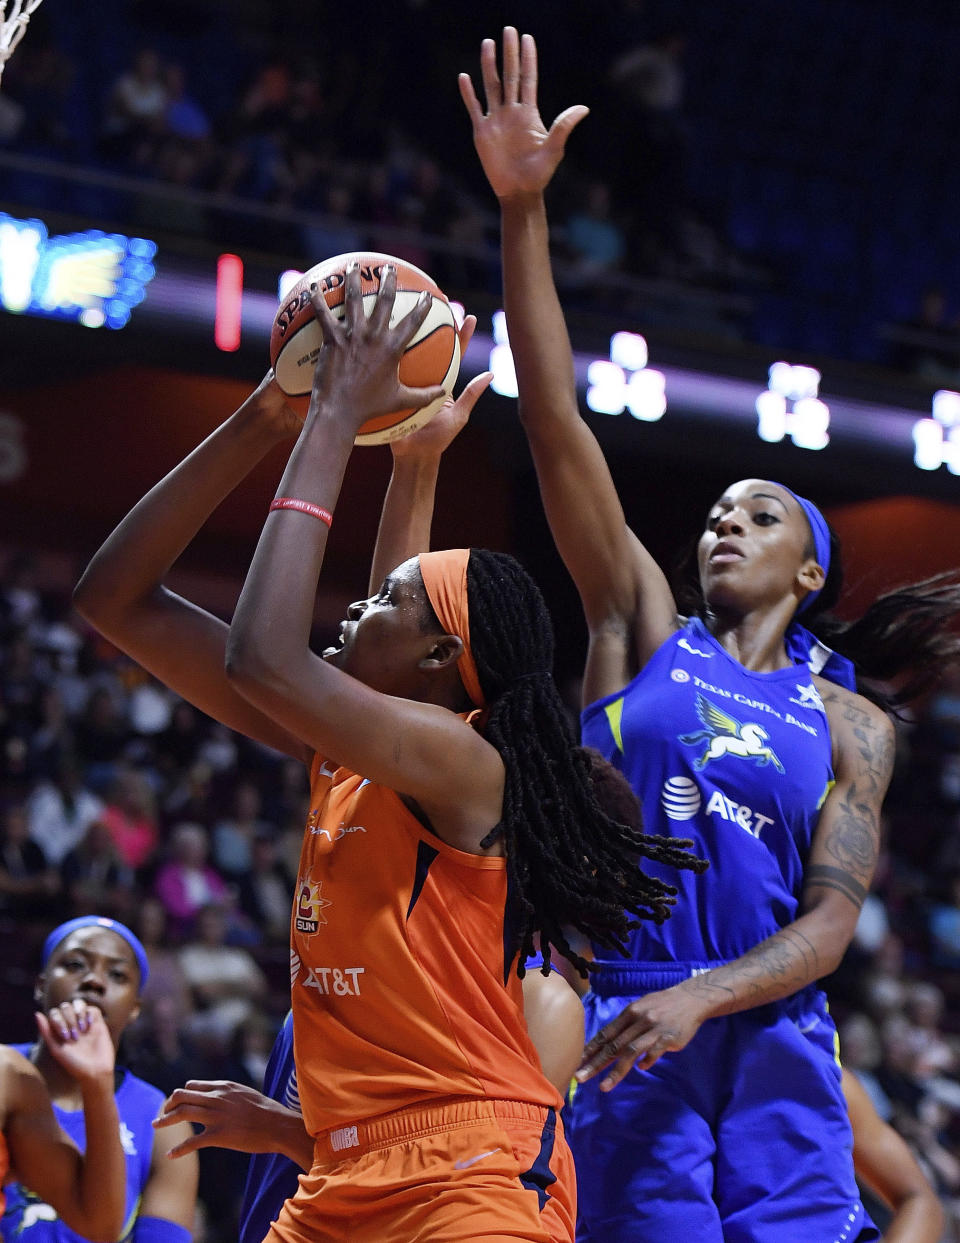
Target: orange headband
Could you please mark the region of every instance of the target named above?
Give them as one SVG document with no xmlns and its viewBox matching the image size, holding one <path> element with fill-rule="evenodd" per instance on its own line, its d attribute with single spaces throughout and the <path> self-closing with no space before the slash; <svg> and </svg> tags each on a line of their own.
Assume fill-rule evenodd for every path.
<svg viewBox="0 0 960 1243">
<path fill-rule="evenodd" d="M 456 549 L 420 554 L 418 559 L 422 578 L 429 600 L 444 630 L 462 639 L 464 648 L 457 665 L 461 680 L 468 695 L 475 706 L 484 707 L 485 701 L 470 643 L 467 585 L 467 567 L 470 549 Z"/>
</svg>

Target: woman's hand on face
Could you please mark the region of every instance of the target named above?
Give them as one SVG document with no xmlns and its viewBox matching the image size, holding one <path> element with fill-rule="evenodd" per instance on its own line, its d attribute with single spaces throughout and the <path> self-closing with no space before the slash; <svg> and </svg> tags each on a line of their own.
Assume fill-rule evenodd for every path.
<svg viewBox="0 0 960 1243">
<path fill-rule="evenodd" d="M 481 73 L 486 103 L 486 113 L 478 100 L 470 76 L 464 73 L 459 76 L 460 91 L 472 123 L 475 146 L 485 173 L 495 194 L 500 200 L 541 193 L 549 182 L 564 153 L 565 144 L 571 132 L 589 111 L 584 105 L 575 105 L 562 112 L 547 130 L 537 107 L 538 70 L 536 45 L 532 36 L 525 33 L 520 39 L 515 28 L 506 26 L 503 33 L 502 78 L 498 73 L 495 40 L 484 39 L 481 50 Z"/>
<path fill-rule="evenodd" d="M 80 1083 L 113 1074 L 115 1062 L 115 1051 L 110 1033 L 100 1010 L 77 998 L 52 1008 L 47 1014 L 39 1013 L 35 1016 L 42 1039 L 56 1061 Z"/>
<path fill-rule="evenodd" d="M 586 1046 L 582 1063 L 575 1076 L 578 1082 L 584 1082 L 614 1063 L 600 1084 L 601 1091 L 609 1091 L 623 1079 L 634 1065 L 640 1070 L 649 1069 L 663 1053 L 682 1050 L 695 1035 L 703 1020 L 702 1003 L 684 990 L 681 985 L 649 994 L 627 1005 L 618 1017 L 606 1025 Z"/>
<path fill-rule="evenodd" d="M 431 296 L 425 290 L 413 308 L 391 328 L 390 321 L 396 294 L 396 270 L 391 264 L 383 267 L 379 291 L 369 318 L 364 312 L 359 265 L 353 263 L 346 271 L 344 313 L 341 321 L 334 316 L 317 284 L 311 287 L 310 299 L 324 336 L 316 363 L 308 416 L 324 409 L 347 419 L 355 429 L 372 417 L 405 409 L 418 409 L 444 395 L 441 385 L 414 389 L 401 383 L 398 372 L 402 356 L 429 311 Z"/>
</svg>

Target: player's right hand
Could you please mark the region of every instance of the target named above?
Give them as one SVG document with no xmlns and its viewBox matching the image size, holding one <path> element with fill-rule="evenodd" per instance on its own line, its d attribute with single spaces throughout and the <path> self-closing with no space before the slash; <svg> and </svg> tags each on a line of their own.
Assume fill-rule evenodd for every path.
<svg viewBox="0 0 960 1243">
<path fill-rule="evenodd" d="M 113 1075 L 115 1060 L 115 1051 L 111 1035 L 101 1012 L 81 999 L 76 999 L 54 1007 L 46 1014 L 38 1012 L 35 1016 L 42 1039 L 57 1062 L 81 1083 Z"/>
<path fill-rule="evenodd" d="M 486 113 L 478 100 L 470 76 L 464 73 L 459 75 L 459 88 L 472 123 L 475 146 L 492 189 L 500 200 L 543 192 L 563 156 L 566 142 L 573 129 L 589 112 L 584 105 L 575 105 L 562 112 L 547 130 L 537 107 L 538 70 L 536 45 L 532 36 L 526 33 L 520 40 L 516 28 L 507 26 L 503 32 L 502 77 L 498 73 L 495 40 L 484 39 L 481 50 L 481 72 L 486 102 Z"/>
</svg>

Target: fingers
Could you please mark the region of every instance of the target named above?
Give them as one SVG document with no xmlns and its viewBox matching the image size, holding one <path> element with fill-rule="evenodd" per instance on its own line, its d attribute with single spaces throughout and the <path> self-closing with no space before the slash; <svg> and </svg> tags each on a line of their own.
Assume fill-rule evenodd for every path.
<svg viewBox="0 0 960 1243">
<path fill-rule="evenodd" d="M 483 109 L 478 99 L 470 76 L 466 73 L 459 73 L 458 78 L 458 84 L 461 96 L 472 123 L 476 125 L 483 117 Z"/>
<path fill-rule="evenodd" d="M 399 408 L 404 409 L 409 408 L 418 410 L 438 400 L 446 395 L 446 390 L 440 385 L 432 386 L 428 388 L 412 388 L 400 384 L 398 391 Z"/>
<path fill-rule="evenodd" d="M 477 319 L 475 315 L 469 314 L 465 316 L 463 323 L 458 331 L 458 335 L 461 358 L 465 355 L 477 325 Z"/>
<path fill-rule="evenodd" d="M 537 51 L 535 41 L 532 35 L 524 34 L 521 39 L 520 48 L 520 102 L 535 108 L 537 102 L 538 80 L 538 72 Z"/>
<path fill-rule="evenodd" d="M 484 39 L 481 46 L 481 79 L 483 84 L 486 103 L 486 108 L 488 112 L 497 107 L 503 102 L 503 93 L 497 69 L 496 46 L 494 39 Z"/>
<path fill-rule="evenodd" d="M 169 1159 L 175 1159 L 204 1148 L 219 1146 L 215 1137 L 208 1137 L 209 1133 L 204 1131 L 195 1134 L 182 1142 L 170 1148 L 165 1155 Z M 163 1125 L 160 1121 L 155 1121 L 154 1126 Z"/>
<path fill-rule="evenodd" d="M 324 341 L 330 340 L 338 327 L 336 319 L 326 301 L 325 295 L 317 283 L 312 283 L 310 289 L 310 298 L 315 316 L 321 328 L 322 337 Z"/>
<path fill-rule="evenodd" d="M 502 100 L 505 105 L 517 104 L 519 98 L 520 64 L 519 37 L 516 27 L 508 26 L 503 29 L 503 50 L 502 55 L 503 67 L 502 90 Z"/>
<path fill-rule="evenodd" d="M 480 396 L 486 390 L 493 378 L 493 372 L 485 371 L 474 377 L 465 387 L 454 404 L 466 420 Z"/>
<path fill-rule="evenodd" d="M 548 133 L 548 143 L 558 149 L 558 154 L 562 154 L 568 139 L 573 130 L 589 113 L 589 109 L 584 105 L 573 105 L 562 112 L 553 122 Z"/>
<path fill-rule="evenodd" d="M 65 1002 L 51 1009 L 46 1017 L 38 1012 L 36 1016 L 41 1035 L 48 1044 L 52 1035 L 63 1042 L 78 1040 L 81 1034 L 91 1029 L 95 1016 L 99 1017 L 99 1011 L 88 1006 L 83 1000 L 77 1000 Z"/>
<path fill-rule="evenodd" d="M 395 267 L 391 264 L 385 264 L 381 271 L 379 288 L 370 317 L 370 328 L 373 333 L 380 334 L 388 328 L 395 300 L 397 276 Z M 360 279 L 358 267 L 356 273 L 356 288 L 359 302 Z M 350 288 L 350 272 L 348 272 L 348 291 Z"/>
</svg>

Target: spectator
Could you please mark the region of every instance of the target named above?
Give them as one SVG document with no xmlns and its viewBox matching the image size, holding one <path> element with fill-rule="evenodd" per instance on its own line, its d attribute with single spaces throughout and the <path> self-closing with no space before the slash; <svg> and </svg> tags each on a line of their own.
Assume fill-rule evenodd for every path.
<svg viewBox="0 0 960 1243">
<path fill-rule="evenodd" d="M 98 794 L 117 780 L 120 765 L 131 735 L 117 698 L 106 686 L 97 686 L 92 690 L 84 712 L 76 726 L 75 734 L 78 757 L 84 767 L 85 782 Z"/>
<path fill-rule="evenodd" d="M 280 944 L 289 938 L 292 896 L 296 879 L 285 866 L 277 846 L 275 830 L 259 830 L 253 839 L 251 866 L 239 880 L 238 902 L 241 912 L 246 915 L 253 927 L 261 929 L 268 940 Z"/>
<path fill-rule="evenodd" d="M 158 830 L 154 796 L 145 774 L 124 766 L 119 770 L 101 818 L 108 829 L 123 861 L 132 869 L 140 869 L 152 861 L 158 842 Z"/>
<path fill-rule="evenodd" d="M 106 157 L 122 163 L 144 167 L 148 164 L 158 138 L 162 134 L 168 101 L 167 87 L 164 82 L 161 58 L 155 50 L 149 47 L 139 50 L 131 66 L 116 79 L 109 94 L 101 141 L 101 150 Z"/>
<path fill-rule="evenodd" d="M 96 913 L 125 922 L 129 921 L 137 904 L 134 873 L 123 861 L 108 828 L 101 820 L 95 818 L 89 826 L 83 839 L 63 859 L 60 869 L 60 878 L 67 907 L 66 918 Z"/>
<path fill-rule="evenodd" d="M 71 758 L 64 758 L 56 769 L 53 779 L 38 782 L 31 793 L 27 807 L 31 838 L 40 845 L 50 865 L 58 868 L 69 852 L 80 844 L 91 824 L 103 814 L 104 803 L 83 784 L 79 767 Z"/>
<path fill-rule="evenodd" d="M 55 897 L 59 887 L 56 873 L 49 865 L 40 847 L 30 838 L 26 812 L 22 805 L 15 804 L 6 808 L 0 822 L 0 912 L 18 918 L 34 920 L 46 920 L 55 913 Z"/>
<path fill-rule="evenodd" d="M 183 822 L 174 827 L 169 842 L 169 860 L 160 867 L 155 884 L 155 891 L 166 912 L 171 933 L 179 940 L 193 934 L 198 913 L 209 905 L 226 906 L 230 901 L 230 892 L 222 876 L 207 863 L 209 845 L 206 832 L 201 825 Z"/>
<path fill-rule="evenodd" d="M 261 817 L 262 798 L 258 788 L 252 781 L 242 781 L 236 786 L 232 815 L 218 821 L 213 830 L 213 860 L 215 865 L 224 876 L 231 880 L 238 880 L 250 871 L 253 860 L 253 842 L 256 835 L 276 833 L 276 827 Z"/>
<path fill-rule="evenodd" d="M 239 1025 L 253 1015 L 267 995 L 267 982 L 259 966 L 247 950 L 226 944 L 228 915 L 220 906 L 208 905 L 199 912 L 197 919 L 197 940 L 180 949 L 180 962 L 197 1011 L 186 1024 L 187 1033 L 209 1050 L 226 1051 Z"/>
</svg>

